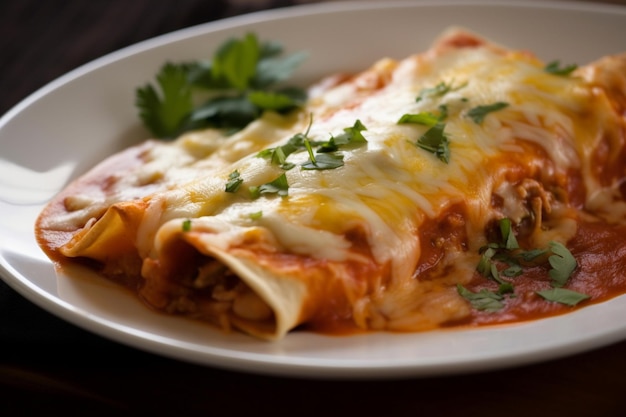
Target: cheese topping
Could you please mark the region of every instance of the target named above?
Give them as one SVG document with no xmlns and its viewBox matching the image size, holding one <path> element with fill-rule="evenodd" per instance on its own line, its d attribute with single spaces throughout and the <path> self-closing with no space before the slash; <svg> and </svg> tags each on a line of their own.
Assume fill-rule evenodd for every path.
<svg viewBox="0 0 626 417">
<path fill-rule="evenodd" d="M 398 64 L 387 85 L 352 105 L 352 96 L 337 98 L 346 87 L 340 86 L 318 97 L 311 106 L 313 122 L 308 136 L 311 141 L 326 141 L 359 120 L 368 128 L 362 132 L 367 141 L 367 146 L 342 151 L 345 166 L 330 170 L 303 170 L 298 167 L 309 159 L 305 151 L 292 154 L 288 159 L 297 166 L 285 172 L 289 185 L 288 198 L 264 197 L 253 200 L 244 191 L 231 196 L 223 192 L 229 172 L 238 170 L 245 186 L 268 183 L 282 172 L 254 152 L 230 165 L 185 187 L 155 197 L 151 204 L 162 208 L 153 212 L 164 221 L 171 218 L 213 216 L 242 226 L 251 223 L 249 213 L 263 212 L 261 226 L 269 229 L 282 247 L 304 255 L 340 260 L 349 258 L 349 252 L 342 236 L 357 225 L 366 229 L 367 242 L 378 264 L 393 263 L 395 279 L 409 279 L 419 258 L 420 244 L 415 238 L 421 223 L 435 218 L 450 205 L 461 202 L 478 207 L 489 207 L 492 193 L 501 193 L 506 203 L 502 213 L 495 211 L 473 216 L 482 230 L 489 221 L 504 215 L 518 219 L 528 214 L 505 190 L 508 165 L 499 160 L 504 157 L 513 164 L 539 170 L 546 158 L 542 155 L 529 155 L 523 142 L 530 142 L 549 156 L 556 177 L 580 166 L 575 139 L 577 131 L 586 127 L 576 125 L 576 115 L 584 110 L 588 99 L 579 79 L 559 77 L 547 73 L 539 62 L 516 53 L 503 54 L 485 47 L 450 50 L 425 62 L 423 56 L 410 58 Z M 445 134 L 449 138 L 451 158 L 447 164 L 414 145 L 429 126 L 397 124 L 402 115 L 436 111 L 446 105 Z M 504 101 L 508 107 L 487 115 L 480 124 L 467 115 L 471 108 Z M 258 122 L 269 126 L 242 132 L 239 141 L 252 141 L 259 131 L 272 131 L 271 120 Z M 426 95 L 417 102 L 421 92 L 443 83 L 455 90 L 442 95 Z M 306 131 L 307 117 L 305 113 L 291 130 L 291 135 Z M 283 146 L 290 135 L 268 144 L 267 148 Z M 149 215 L 143 222 L 155 224 Z M 331 107 L 340 108 L 329 116 Z M 561 142 L 556 147 L 554 137 Z M 338 238 L 328 238 L 330 232 Z"/>
</svg>

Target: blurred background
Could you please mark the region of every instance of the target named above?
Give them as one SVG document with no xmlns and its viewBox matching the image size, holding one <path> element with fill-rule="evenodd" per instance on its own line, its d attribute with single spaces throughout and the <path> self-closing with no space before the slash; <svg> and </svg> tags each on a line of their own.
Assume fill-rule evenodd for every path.
<svg viewBox="0 0 626 417">
<path fill-rule="evenodd" d="M 0 0 L 0 114 L 4 113 L 19 101 L 39 87 L 82 64 L 128 45 L 184 27 L 265 9 L 285 7 L 308 3 L 332 2 L 336 0 L 120 0 Z M 626 0 L 605 0 L 597 3 L 617 3 L 626 4 Z M 384 0 L 360 0 L 380 2 Z"/>
</svg>

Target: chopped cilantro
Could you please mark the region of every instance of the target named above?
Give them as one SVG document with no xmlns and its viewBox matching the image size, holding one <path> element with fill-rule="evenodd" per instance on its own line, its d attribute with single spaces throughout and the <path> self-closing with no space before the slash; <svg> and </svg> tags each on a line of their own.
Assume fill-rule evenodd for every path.
<svg viewBox="0 0 626 417">
<path fill-rule="evenodd" d="M 522 267 L 518 264 L 513 264 L 508 267 L 502 271 L 502 274 L 507 277 L 515 277 L 521 275 L 523 271 Z"/>
<path fill-rule="evenodd" d="M 562 76 L 566 76 L 570 74 L 579 67 L 575 64 L 572 64 L 562 67 L 560 61 L 556 60 L 547 64 L 544 69 L 547 72 L 554 75 Z"/>
<path fill-rule="evenodd" d="M 297 133 L 289 139 L 286 144 L 275 148 L 266 149 L 258 153 L 257 156 L 269 159 L 273 165 L 276 165 L 285 170 L 293 168 L 294 164 L 287 161 L 288 156 L 295 152 L 302 151 L 307 151 L 309 158 L 305 163 L 301 164 L 302 169 L 309 170 L 325 170 L 338 168 L 344 165 L 344 156 L 336 152 L 339 147 L 352 145 L 359 146 L 367 143 L 361 132 L 367 128 L 358 119 L 353 126 L 348 128 L 344 128 L 344 133 L 335 137 L 326 142 L 321 142 L 311 141 L 308 137 L 312 122 L 312 118 L 305 133 Z M 313 148 L 317 148 L 315 152 Z"/>
<path fill-rule="evenodd" d="M 550 242 L 549 246 L 552 254 L 548 259 L 549 262 L 552 268 L 549 273 L 552 280 L 552 285 L 555 287 L 562 287 L 566 283 L 570 276 L 577 266 L 577 262 L 569 250 L 565 246 L 558 242 Z"/>
<path fill-rule="evenodd" d="M 476 268 L 477 272 L 485 277 L 498 283 L 499 287 L 497 294 L 514 293 L 514 280 L 508 280 L 523 274 L 523 266 L 532 265 L 539 265 L 547 263 L 550 265 L 551 289 L 536 292 L 544 299 L 572 306 L 591 297 L 574 291 L 562 288 L 566 284 L 577 265 L 575 258 L 563 244 L 553 241 L 549 243 L 549 247 L 545 249 L 522 250 L 515 236 L 511 221 L 507 217 L 499 220 L 500 241 L 489 243 L 480 249 L 481 257 Z M 460 294 L 469 299 L 473 298 L 478 299 L 477 303 L 491 303 L 494 296 L 482 292 L 475 295 L 468 296 L 465 292 Z M 498 268 L 502 263 L 506 264 L 506 268 Z"/>
<path fill-rule="evenodd" d="M 458 90 L 466 86 L 468 83 L 464 83 L 455 87 L 452 82 L 446 83 L 442 81 L 434 87 L 426 88 L 422 89 L 416 99 L 417 103 L 427 97 L 441 97 L 449 92 Z"/>
<path fill-rule="evenodd" d="M 484 119 L 489 113 L 497 111 L 507 107 L 509 103 L 503 102 L 498 102 L 488 105 L 483 105 L 475 107 L 469 110 L 467 114 L 475 123 L 480 124 L 482 123 Z"/>
<path fill-rule="evenodd" d="M 258 211 L 249 214 L 249 218 L 253 220 L 257 220 L 261 218 L 263 216 L 263 212 L 262 211 Z"/>
<path fill-rule="evenodd" d="M 182 231 L 185 232 L 189 232 L 191 229 L 192 224 L 191 220 L 187 219 L 182 222 Z"/>
<path fill-rule="evenodd" d="M 257 198 L 264 194 L 276 194 L 282 197 L 288 196 L 289 185 L 285 174 L 283 173 L 271 182 L 257 186 L 252 186 L 248 188 L 252 198 Z"/>
<path fill-rule="evenodd" d="M 305 137 L 303 142 L 304 146 L 304 147 L 309 155 L 310 161 L 314 166 L 316 163 L 316 161 L 314 153 L 312 148 L 311 143 L 308 138 Z"/>
<path fill-rule="evenodd" d="M 308 170 L 326 170 L 338 168 L 344 165 L 343 161 L 344 157 L 343 155 L 336 153 L 323 153 L 310 160 L 301 165 L 303 169 Z"/>
<path fill-rule="evenodd" d="M 545 255 L 549 251 L 546 249 L 531 249 L 533 250 L 523 251 L 518 254 L 518 255 L 523 261 L 528 262 L 532 262 Z"/>
<path fill-rule="evenodd" d="M 230 193 L 234 193 L 237 192 L 243 182 L 243 178 L 241 178 L 240 173 L 236 170 L 229 174 L 229 179 L 225 186 L 225 191 Z"/>
<path fill-rule="evenodd" d="M 510 219 L 506 218 L 502 218 L 499 223 L 501 234 L 503 239 L 504 247 L 507 249 L 518 249 L 519 245 L 513 232 Z"/>
<path fill-rule="evenodd" d="M 457 284 L 457 290 L 460 295 L 471 303 L 472 307 L 480 311 L 493 312 L 497 311 L 503 308 L 504 304 L 502 301 L 504 297 L 500 294 L 486 289 L 483 289 L 476 293 L 471 291 L 459 284 Z"/>
<path fill-rule="evenodd" d="M 488 247 L 483 251 L 481 258 L 477 267 L 477 271 L 487 278 L 491 275 L 491 269 L 492 259 L 496 252 L 494 248 Z"/>
<path fill-rule="evenodd" d="M 271 163 L 285 169 L 289 169 L 293 167 L 293 164 L 287 162 L 286 160 L 289 155 L 304 148 L 304 141 L 305 135 L 300 132 L 289 139 L 285 145 L 279 147 L 267 149 L 262 151 L 256 155 L 260 157 L 269 158 Z"/>
<path fill-rule="evenodd" d="M 405 114 L 401 116 L 397 123 L 400 124 L 418 124 L 428 126 L 434 126 L 441 121 L 440 120 L 439 117 L 430 112 L 421 112 L 416 114 Z"/>
<path fill-rule="evenodd" d="M 536 293 L 548 301 L 556 302 L 567 305 L 572 306 L 576 305 L 582 301 L 590 298 L 590 296 L 575 291 L 562 288 L 551 288 L 551 289 L 540 291 Z"/>
<path fill-rule="evenodd" d="M 450 158 L 449 143 L 448 139 L 444 131 L 445 127 L 445 123 L 437 123 L 425 132 L 417 141 L 416 146 L 433 154 L 444 163 L 448 163 Z"/>
<path fill-rule="evenodd" d="M 277 165 L 286 170 L 293 168 L 294 164 L 286 162 L 287 157 L 294 152 L 305 149 L 305 141 L 308 141 L 307 137 L 309 133 L 312 123 L 312 115 L 311 117 L 308 126 L 305 132 L 296 134 L 289 139 L 285 145 L 274 148 L 265 149 L 257 154 L 258 157 L 269 158 L 273 165 Z"/>
<path fill-rule="evenodd" d="M 367 143 L 367 141 L 361 132 L 368 129 L 358 118 L 352 127 L 344 128 L 342 134 L 336 136 L 332 136 L 329 141 L 320 143 L 317 151 L 318 153 L 333 152 L 339 149 L 339 147 L 349 145 L 362 145 Z"/>
</svg>

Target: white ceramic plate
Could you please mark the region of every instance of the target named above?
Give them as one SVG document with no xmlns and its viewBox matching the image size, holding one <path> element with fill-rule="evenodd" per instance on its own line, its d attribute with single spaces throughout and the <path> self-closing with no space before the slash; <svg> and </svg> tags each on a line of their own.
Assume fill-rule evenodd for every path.
<svg viewBox="0 0 626 417">
<path fill-rule="evenodd" d="M 423 2 L 333 3 L 268 11 L 198 26 L 140 43 L 87 64 L 37 91 L 0 119 L 0 271 L 4 280 L 27 298 L 57 316 L 100 335 L 148 351 L 201 364 L 246 371 L 289 376 L 347 378 L 361 377 L 376 378 L 458 373 L 517 365 L 568 355 L 626 338 L 626 296 L 563 316 L 522 324 L 476 330 L 441 331 L 415 334 L 373 334 L 345 337 L 330 337 L 297 332 L 276 343 L 262 342 L 240 334 L 225 335 L 204 325 L 151 312 L 123 290 L 84 271 L 71 271 L 72 277 L 56 274 L 52 265 L 34 242 L 33 221 L 45 202 L 67 183 L 103 157 L 145 138 L 133 105 L 134 88 L 152 79 L 162 62 L 207 57 L 224 39 L 253 31 L 263 40 L 281 40 L 289 51 L 308 50 L 311 56 L 298 74 L 298 82 L 307 83 L 333 71 L 362 70 L 384 55 L 399 58 L 426 49 L 436 36 L 450 25 L 463 26 L 511 47 L 534 50 L 544 60 L 560 59 L 564 63 L 585 63 L 606 54 L 626 51 L 626 8 L 562 3 L 476 3 Z"/>
</svg>

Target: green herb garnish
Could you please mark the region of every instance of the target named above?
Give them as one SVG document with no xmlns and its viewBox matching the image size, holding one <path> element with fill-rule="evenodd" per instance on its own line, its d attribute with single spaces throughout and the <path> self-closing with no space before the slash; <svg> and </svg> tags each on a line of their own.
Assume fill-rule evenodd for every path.
<svg viewBox="0 0 626 417">
<path fill-rule="evenodd" d="M 234 193 L 237 192 L 243 182 L 243 178 L 241 178 L 240 173 L 236 170 L 229 174 L 229 179 L 226 184 L 225 187 L 225 191 L 230 193 Z"/>
<path fill-rule="evenodd" d="M 191 229 L 192 224 L 191 220 L 187 219 L 182 222 L 182 231 L 185 232 L 189 232 Z"/>
<path fill-rule="evenodd" d="M 322 153 L 313 158 L 301 165 L 302 168 L 306 170 L 324 170 L 335 169 L 340 167 L 344 165 L 343 161 L 344 157 L 342 154 L 334 153 Z"/>
<path fill-rule="evenodd" d="M 562 76 L 566 76 L 570 74 L 579 67 L 575 64 L 571 64 L 566 66 L 561 67 L 560 61 L 556 60 L 547 64 L 544 69 L 547 72 L 554 75 Z"/>
<path fill-rule="evenodd" d="M 566 283 L 570 276 L 577 266 L 577 262 L 569 250 L 563 245 L 557 242 L 550 242 L 549 246 L 552 254 L 548 259 L 549 263 L 552 268 L 549 273 L 549 274 L 552 279 L 552 285 L 555 287 L 562 287 Z"/>
<path fill-rule="evenodd" d="M 549 301 L 555 302 L 571 306 L 575 306 L 580 302 L 590 298 L 590 296 L 575 291 L 562 288 L 553 288 L 537 292 L 538 295 Z"/>
<path fill-rule="evenodd" d="M 344 146 L 353 145 L 359 146 L 367 143 L 367 141 L 361 132 L 367 130 L 365 126 L 358 118 L 352 127 L 344 128 L 342 134 L 336 136 L 332 136 L 329 141 L 320 143 L 317 151 L 318 153 L 333 152 Z"/>
<path fill-rule="evenodd" d="M 263 213 L 262 211 L 258 211 L 249 214 L 249 218 L 252 220 L 256 220 L 260 219 L 263 215 Z"/>
<path fill-rule="evenodd" d="M 551 288 L 536 293 L 548 301 L 553 301 L 572 306 L 591 297 L 571 290 L 561 288 L 566 284 L 577 265 L 575 258 L 567 248 L 559 242 L 551 241 L 546 249 L 521 250 L 510 219 L 504 218 L 499 221 L 500 240 L 486 245 L 480 250 L 481 257 L 476 268 L 481 275 L 498 283 L 498 292 L 493 294 L 502 296 L 507 293 L 514 293 L 514 280 L 509 280 L 522 274 L 524 266 L 530 265 L 541 265 L 546 263 L 550 265 Z M 494 303 L 488 305 L 496 306 L 492 299 L 498 301 L 496 297 L 483 291 L 469 297 L 466 293 L 460 294 L 469 300 L 478 299 L 477 303 Z M 502 264 L 506 264 L 506 268 L 499 268 Z"/>
<path fill-rule="evenodd" d="M 453 86 L 452 82 L 446 83 L 442 81 L 434 87 L 426 88 L 422 89 L 416 99 L 416 103 L 420 101 L 427 97 L 441 97 L 449 92 L 458 90 L 466 86 L 467 82 L 457 86 Z"/>
<path fill-rule="evenodd" d="M 512 250 L 513 249 L 518 249 L 519 245 L 515 236 L 513 232 L 510 219 L 504 217 L 499 223 L 501 233 L 503 241 L 504 247 L 506 249 Z"/>
<path fill-rule="evenodd" d="M 279 166 L 283 169 L 288 170 L 294 167 L 294 164 L 287 162 L 286 160 L 289 155 L 297 151 L 304 150 L 305 148 L 305 141 L 308 141 L 308 136 L 312 123 L 312 117 L 311 115 L 306 131 L 303 133 L 297 133 L 288 140 L 286 144 L 275 148 L 271 148 L 261 151 L 256 155 L 259 157 L 268 158 L 273 165 Z"/>
<path fill-rule="evenodd" d="M 282 197 L 288 196 L 289 185 L 285 174 L 283 173 L 271 182 L 257 186 L 253 186 L 249 187 L 249 191 L 252 198 L 255 199 L 259 197 L 264 194 L 276 194 Z"/>
<path fill-rule="evenodd" d="M 433 154 L 443 162 L 448 163 L 450 158 L 449 143 L 448 139 L 444 131 L 445 127 L 445 123 L 437 123 L 425 132 L 417 141 L 416 146 Z"/>
<path fill-rule="evenodd" d="M 273 165 L 277 165 L 286 170 L 293 168 L 294 164 L 287 161 L 287 157 L 293 153 L 300 151 L 306 151 L 310 157 L 305 163 L 301 164 L 302 169 L 309 170 L 322 170 L 335 169 L 344 165 L 344 156 L 336 152 L 340 147 L 355 146 L 361 146 L 367 143 L 361 132 L 368 129 L 358 119 L 352 127 L 345 128 L 343 133 L 334 137 L 332 135 L 330 141 L 322 142 L 311 141 L 308 137 L 312 122 L 312 118 L 305 133 L 299 133 L 290 138 L 286 144 L 275 148 L 266 149 L 258 153 L 257 156 L 269 159 Z"/>
<path fill-rule="evenodd" d="M 155 78 L 162 94 L 161 98 L 156 88 L 149 84 L 136 90 L 136 105 L 139 110 L 139 116 L 143 122 L 155 136 L 162 138 L 175 136 L 180 129 L 181 124 L 185 121 L 193 109 L 191 86 L 188 81 L 186 72 L 182 67 L 167 62 L 161 69 Z"/>
<path fill-rule="evenodd" d="M 503 102 L 498 102 L 488 105 L 483 105 L 475 107 L 469 110 L 467 114 L 476 124 L 481 124 L 486 116 L 490 113 L 500 110 L 507 107 L 509 103 Z"/>
<path fill-rule="evenodd" d="M 307 97 L 303 89 L 289 87 L 277 87 L 286 80 L 306 56 L 302 52 L 281 58 L 282 48 L 276 43 L 260 43 L 254 34 L 249 34 L 239 39 L 231 39 L 222 44 L 210 60 L 179 64 L 167 63 L 158 72 L 156 79 L 160 94 L 153 85 L 148 84 L 136 90 L 136 105 L 144 125 L 158 138 L 173 138 L 187 130 L 209 127 L 240 130 L 267 110 L 285 112 L 300 106 Z M 210 97 L 198 105 L 199 97 Z"/>
<path fill-rule="evenodd" d="M 418 124 L 428 126 L 434 126 L 440 122 L 440 118 L 432 113 L 430 112 L 422 112 L 415 114 L 405 114 L 401 116 L 397 123 L 400 124 Z"/>
<path fill-rule="evenodd" d="M 486 289 L 483 289 L 476 293 L 471 291 L 459 284 L 457 284 L 457 290 L 460 295 L 471 303 L 472 307 L 479 311 L 494 312 L 503 308 L 504 304 L 502 301 L 504 297 L 500 294 Z"/>
</svg>

